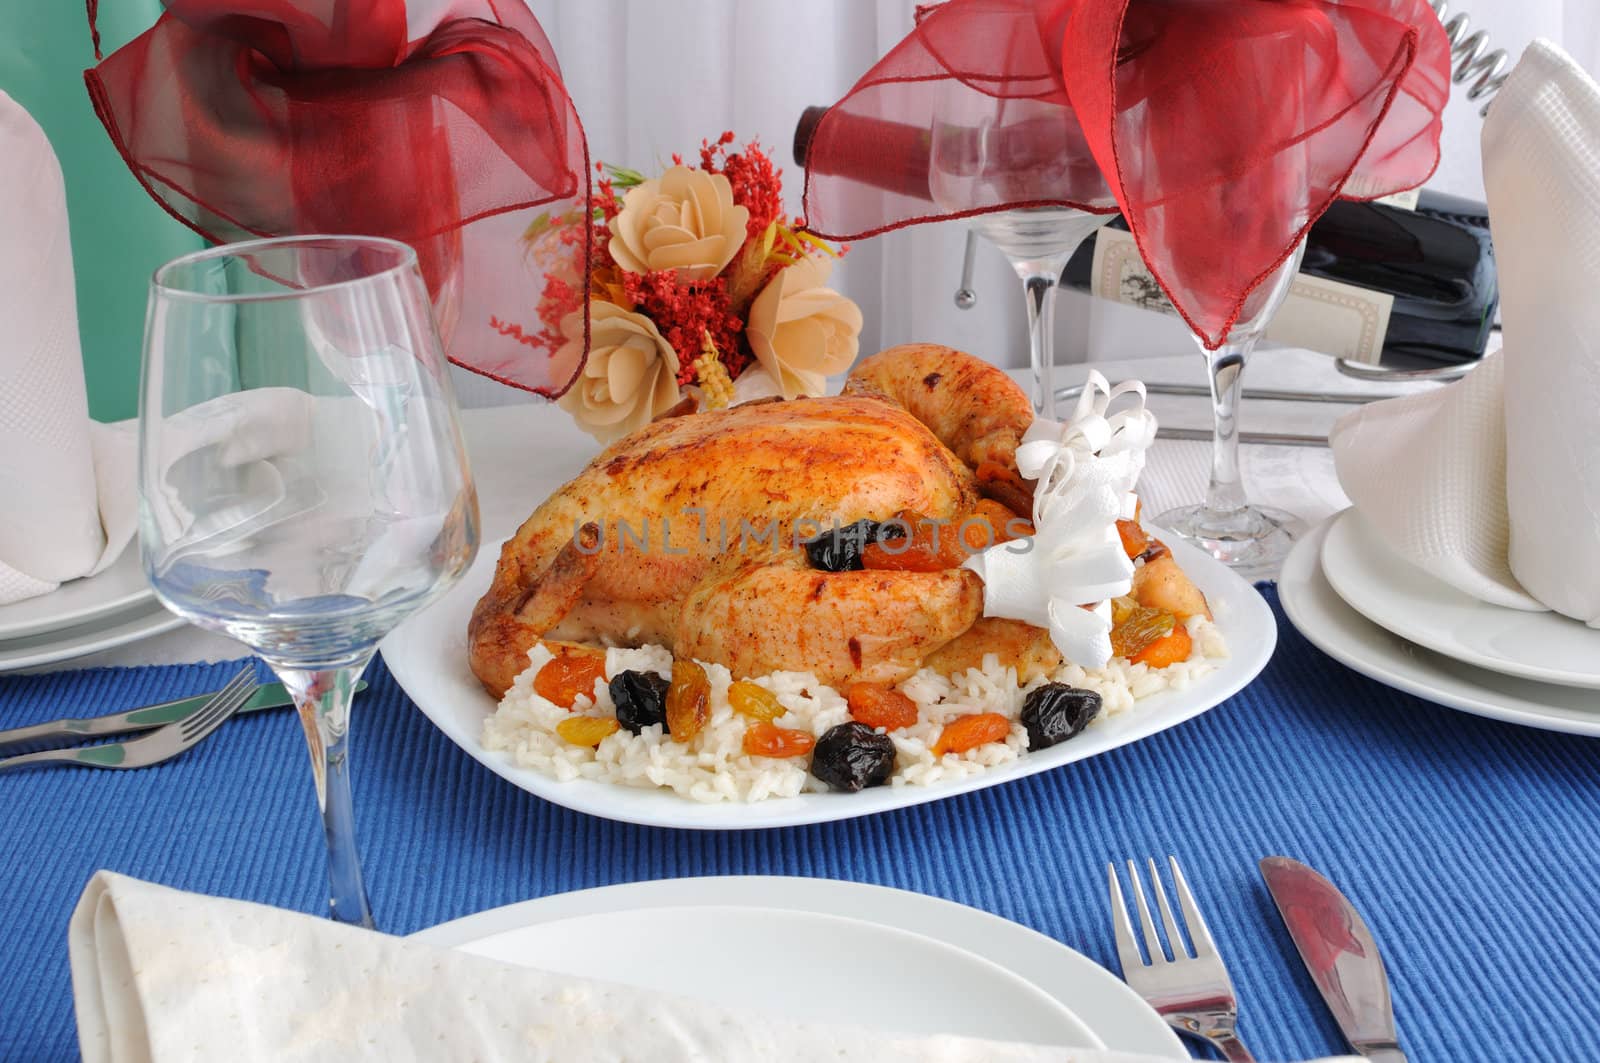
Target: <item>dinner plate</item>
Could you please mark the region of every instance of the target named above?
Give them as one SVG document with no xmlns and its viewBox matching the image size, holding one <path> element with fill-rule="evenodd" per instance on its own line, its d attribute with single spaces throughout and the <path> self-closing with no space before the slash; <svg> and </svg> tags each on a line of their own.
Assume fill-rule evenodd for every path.
<svg viewBox="0 0 1600 1063">
<path fill-rule="evenodd" d="M 1364 517 L 1351 507 L 1338 517 L 1328 533 L 1321 552 L 1322 571 L 1338 595 L 1367 619 L 1408 640 L 1450 658 L 1491 671 L 1545 683 L 1600 689 L 1600 631 L 1558 613 L 1516 610 L 1479 601 L 1412 565 L 1387 545 Z"/>
<path fill-rule="evenodd" d="M 1294 547 L 1278 579 L 1279 596 L 1288 618 L 1307 639 L 1330 656 L 1358 672 L 1384 684 L 1451 708 L 1501 721 L 1574 734 L 1600 736 L 1600 694 L 1568 686 L 1545 684 L 1479 669 L 1418 646 L 1369 621 L 1348 605 L 1323 575 L 1320 559 L 1328 531 L 1339 518 L 1337 514 L 1309 533 Z"/>
<path fill-rule="evenodd" d="M 1170 536 L 1167 541 L 1177 561 L 1206 595 L 1232 655 L 1184 690 L 1167 690 L 1142 699 L 1129 710 L 1095 722 L 1074 739 L 962 779 L 930 785 L 881 786 L 856 793 L 810 793 L 749 803 L 699 804 L 667 790 L 631 788 L 589 778 L 564 781 L 515 764 L 509 753 L 485 750 L 480 743 L 483 721 L 497 706 L 468 668 L 466 631 L 472 608 L 491 581 L 499 549 L 484 549 L 467 576 L 443 598 L 404 623 L 380 647 L 389 670 L 409 696 L 456 745 L 506 780 L 553 803 L 604 818 L 655 826 L 717 830 L 771 828 L 845 819 L 924 803 L 1010 781 L 1106 752 L 1182 723 L 1220 703 L 1251 681 L 1269 660 L 1276 641 L 1276 624 L 1269 607 L 1251 585 L 1203 552 Z"/>
<path fill-rule="evenodd" d="M 130 544 L 112 565 L 96 575 L 68 581 L 50 593 L 0 606 L 0 643 L 83 625 L 116 613 L 126 612 L 134 606 L 155 601 L 155 596 L 145 577 L 137 544 Z"/>
<path fill-rule="evenodd" d="M 1173 1059 L 1190 1058 L 1163 1020 L 1121 981 L 1081 954 L 1030 929 L 973 908 L 896 889 L 831 880 L 781 877 L 710 877 L 647 882 L 578 891 L 501 907 L 425 930 L 413 938 L 513 963 L 689 994 L 723 1005 L 754 1008 L 795 1018 L 841 1022 L 918 1035 L 942 1032 L 1051 1044 L 1094 1046 Z M 848 978 L 837 968 L 841 956 L 849 957 Z"/>
<path fill-rule="evenodd" d="M 83 625 L 6 641 L 0 644 L 0 673 L 59 662 L 138 641 L 182 626 L 185 621 L 159 604 L 137 605 L 128 610 L 101 617 Z"/>
</svg>

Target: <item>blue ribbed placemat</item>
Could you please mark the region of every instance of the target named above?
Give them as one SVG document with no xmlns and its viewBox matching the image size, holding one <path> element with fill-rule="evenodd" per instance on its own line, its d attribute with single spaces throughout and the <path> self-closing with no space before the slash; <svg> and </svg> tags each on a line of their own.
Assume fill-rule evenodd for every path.
<svg viewBox="0 0 1600 1063">
<path fill-rule="evenodd" d="M 1600 741 L 1512 727 L 1441 709 L 1355 676 L 1308 645 L 1278 613 L 1281 647 L 1260 681 L 1208 715 L 1125 749 L 1023 781 L 901 812 L 812 828 L 717 834 L 630 827 L 574 814 L 510 787 L 455 748 L 408 702 L 380 663 L 356 708 L 354 765 L 357 811 L 374 910 L 383 928 L 401 934 L 506 902 L 608 883 L 705 874 L 790 874 L 876 882 L 954 899 L 1030 925 L 1115 968 L 1103 884 L 1107 859 L 1175 851 L 1185 865 L 1242 996 L 1244 1033 L 1264 1059 L 1300 1059 L 1344 1048 L 1301 967 L 1254 870 L 1257 857 L 1279 852 L 1309 861 L 1341 885 L 1367 916 L 1388 960 L 1402 1037 L 1414 1059 L 1600 1059 L 1600 1031 L 1592 1017 L 1600 952 Z M 59 769 L 0 778 L 0 1060 L 76 1058 L 64 930 L 73 902 L 92 871 L 105 867 L 170 885 L 317 913 L 324 900 L 321 840 L 302 736 L 288 711 L 241 717 L 182 760 L 129 774 Z M 203 665 L 0 678 L 0 728 L 72 712 L 104 712 L 220 686 L 236 666 Z"/>
</svg>

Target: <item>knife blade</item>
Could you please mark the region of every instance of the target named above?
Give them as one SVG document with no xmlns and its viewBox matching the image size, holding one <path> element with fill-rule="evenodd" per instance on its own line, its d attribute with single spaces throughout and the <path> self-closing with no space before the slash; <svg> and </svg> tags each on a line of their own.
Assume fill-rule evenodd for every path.
<svg viewBox="0 0 1600 1063">
<path fill-rule="evenodd" d="M 81 740 L 113 736 L 159 726 L 182 718 L 209 700 L 213 694 L 208 693 L 138 708 L 120 713 L 97 717 L 61 719 L 0 732 L 0 755 L 9 755 L 61 747 Z M 290 706 L 292 698 L 280 682 L 272 682 L 260 686 L 248 702 L 237 711 L 241 713 Z M 356 691 L 364 690 L 368 684 L 364 680 L 357 682 Z"/>
<path fill-rule="evenodd" d="M 1405 1057 L 1399 1046 L 1387 976 L 1377 944 L 1360 914 L 1338 888 L 1314 870 L 1288 857 L 1274 856 L 1261 860 L 1259 866 L 1268 889 L 1309 974 L 1347 1040 L 1361 1056 L 1387 1063 L 1405 1063 Z"/>
</svg>

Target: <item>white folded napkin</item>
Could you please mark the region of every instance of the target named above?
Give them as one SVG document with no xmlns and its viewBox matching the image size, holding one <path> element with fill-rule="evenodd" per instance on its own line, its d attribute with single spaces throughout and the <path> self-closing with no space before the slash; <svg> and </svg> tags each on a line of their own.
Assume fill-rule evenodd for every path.
<svg viewBox="0 0 1600 1063">
<path fill-rule="evenodd" d="M 71 919 L 69 944 L 81 1050 L 87 1063 L 199 1060 L 261 1061 L 422 1059 L 491 1061 L 648 1060 L 657 1063 L 697 1060 L 795 1061 L 832 1060 L 1108 1063 L 1129 1057 L 1104 1052 L 996 1043 L 956 1037 L 909 1038 L 746 1014 L 683 998 L 520 967 L 261 906 L 185 893 L 101 871 L 90 881 Z"/>
<path fill-rule="evenodd" d="M 0 91 L 0 330 L 0 510 L 0 604 L 46 594 L 64 581 L 96 573 L 114 562 L 134 535 L 137 514 L 134 481 L 134 434 L 131 422 L 116 426 L 97 425 L 89 419 L 79 341 L 64 185 L 58 161 L 42 130 L 24 109 Z"/>
<path fill-rule="evenodd" d="M 1500 281 L 1505 347 L 1457 384 L 1417 396 L 1371 404 L 1343 417 L 1330 437 L 1341 485 L 1361 512 L 1399 554 L 1454 587 L 1491 604 L 1529 610 L 1552 609 L 1600 628 L 1600 434 L 1595 431 L 1600 400 L 1600 303 L 1592 291 L 1600 242 L 1600 87 L 1558 47 L 1536 40 L 1496 97 L 1482 133 L 1484 169 Z"/>
</svg>

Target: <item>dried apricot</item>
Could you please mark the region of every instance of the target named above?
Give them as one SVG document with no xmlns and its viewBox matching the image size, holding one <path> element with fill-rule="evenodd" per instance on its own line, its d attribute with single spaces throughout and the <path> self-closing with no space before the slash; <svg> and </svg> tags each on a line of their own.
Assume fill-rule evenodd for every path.
<svg viewBox="0 0 1600 1063">
<path fill-rule="evenodd" d="M 1169 634 L 1151 642 L 1130 659 L 1132 663 L 1142 663 L 1152 668 L 1162 668 L 1187 660 L 1192 650 L 1192 639 L 1186 627 L 1182 625 L 1176 625 Z"/>
<path fill-rule="evenodd" d="M 673 662 L 670 684 L 666 700 L 665 719 L 667 730 L 674 740 L 687 743 L 708 724 L 711 714 L 711 694 L 709 678 L 701 665 L 692 660 L 679 659 Z"/>
<path fill-rule="evenodd" d="M 556 726 L 556 733 L 566 741 L 575 745 L 593 747 L 597 746 L 602 740 L 620 729 L 620 723 L 615 718 L 574 715 L 561 720 Z"/>
<path fill-rule="evenodd" d="M 540 669 L 534 680 L 535 692 L 558 706 L 570 709 L 579 695 L 593 697 L 595 681 L 605 679 L 605 654 L 591 651 L 565 648 Z"/>
<path fill-rule="evenodd" d="M 1137 521 L 1118 519 L 1116 525 L 1123 548 L 1128 558 L 1133 559 L 1140 557 L 1149 548 L 1151 541 L 1149 536 Z"/>
<path fill-rule="evenodd" d="M 1138 606 L 1127 613 L 1124 619 L 1114 625 L 1110 635 L 1113 656 L 1133 659 L 1148 646 L 1172 633 L 1176 625 L 1176 619 L 1172 614 L 1148 607 Z"/>
<path fill-rule="evenodd" d="M 881 685 L 868 683 L 853 683 L 845 691 L 851 718 L 870 727 L 893 730 L 914 725 L 919 719 L 919 710 L 914 701 L 903 693 Z"/>
<path fill-rule="evenodd" d="M 910 536 L 867 544 L 862 551 L 862 567 L 871 570 L 930 572 L 961 567 L 969 553 L 961 544 L 959 530 L 946 522 L 936 521 L 919 513 L 905 512 L 895 519 L 910 529 Z"/>
<path fill-rule="evenodd" d="M 749 680 L 741 680 L 731 684 L 728 690 L 728 699 L 733 710 L 742 715 L 758 721 L 770 722 L 784 715 L 787 711 L 774 693 Z"/>
<path fill-rule="evenodd" d="M 997 713 L 980 713 L 958 717 L 946 724 L 932 748 L 934 756 L 942 756 L 948 753 L 964 753 L 985 744 L 1004 740 L 1010 734 L 1011 722 L 1007 717 Z"/>
<path fill-rule="evenodd" d="M 798 756 L 810 752 L 815 744 L 815 738 L 810 732 L 780 727 L 765 721 L 757 721 L 748 726 L 743 739 L 743 749 L 746 754 L 779 758 Z"/>
<path fill-rule="evenodd" d="M 1003 543 L 1034 534 L 1034 529 L 1030 519 L 1013 513 L 1009 508 L 991 499 L 983 498 L 976 504 L 975 515 L 986 519 L 995 532 L 994 543 Z"/>
<path fill-rule="evenodd" d="M 977 466 L 976 473 L 977 486 L 980 494 L 999 503 L 1017 515 L 1031 515 L 1033 503 L 1033 489 L 1016 470 L 994 461 L 984 461 Z"/>
</svg>

